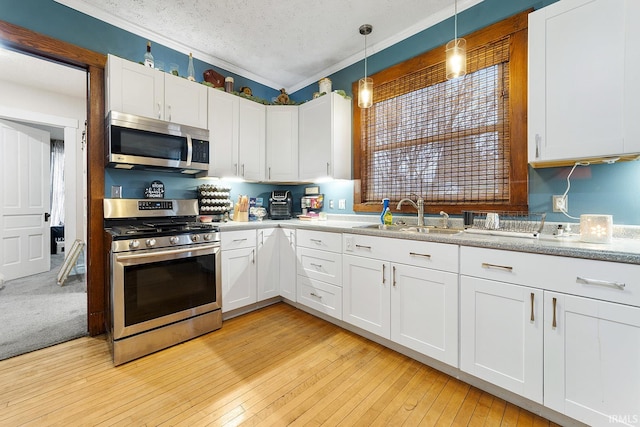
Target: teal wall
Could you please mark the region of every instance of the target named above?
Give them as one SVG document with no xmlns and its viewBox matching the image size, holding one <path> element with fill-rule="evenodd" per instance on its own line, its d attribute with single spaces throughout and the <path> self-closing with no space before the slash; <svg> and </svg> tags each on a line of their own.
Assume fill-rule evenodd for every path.
<svg viewBox="0 0 640 427">
<path fill-rule="evenodd" d="M 111 53 L 135 61 L 141 61 L 147 40 L 82 14 L 50 0 L 0 0 L 0 19 L 102 53 Z M 574 217 L 586 213 L 613 214 L 614 223 L 640 225 L 640 161 L 608 165 L 597 165 L 577 168 L 573 175 L 569 195 L 569 211 Z M 449 19 L 369 57 L 368 69 L 371 74 L 444 44 L 453 36 L 453 19 Z M 185 178 L 169 174 L 152 174 L 148 172 L 108 170 L 105 175 L 105 191 L 109 195 L 111 185 L 124 185 L 124 197 L 142 197 L 144 189 L 155 179 L 163 181 L 168 188 L 167 197 L 195 197 L 195 188 L 209 179 Z M 463 35 L 485 27 L 526 9 L 538 9 L 556 0 L 486 0 L 458 15 L 459 34 Z M 566 177 L 570 168 L 529 169 L 529 203 L 531 211 L 551 212 L 551 195 L 563 194 L 566 188 Z M 353 183 L 348 180 L 319 184 L 324 195 L 328 213 L 353 213 Z M 232 183 L 232 200 L 239 194 L 268 198 L 271 189 L 291 189 L 294 195 L 297 211 L 304 186 L 276 186 L 265 184 Z M 250 86 L 256 96 L 269 99 L 278 94 L 275 90 L 204 63 L 196 59 L 195 64 L 197 77 L 207 68 L 214 68 L 222 74 L 235 76 L 237 86 Z M 329 76 L 335 89 L 343 89 L 351 94 L 351 84 L 362 76 L 363 63 L 359 62 Z M 182 73 L 186 73 L 187 56 L 152 41 L 154 57 L 167 65 L 171 62 L 179 63 Z M 310 99 L 313 92 L 317 91 L 317 83 L 291 94 L 292 99 L 299 101 Z M 548 219 L 552 221 L 567 220 L 562 215 L 549 213 Z M 339 199 L 346 199 L 347 210 L 337 210 Z M 335 209 L 328 208 L 328 200 L 335 200 Z"/>
</svg>

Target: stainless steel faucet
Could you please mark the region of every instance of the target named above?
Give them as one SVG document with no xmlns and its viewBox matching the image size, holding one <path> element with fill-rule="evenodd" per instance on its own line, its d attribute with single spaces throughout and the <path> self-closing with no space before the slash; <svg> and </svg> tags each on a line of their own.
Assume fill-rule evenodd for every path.
<svg viewBox="0 0 640 427">
<path fill-rule="evenodd" d="M 442 228 L 448 228 L 449 215 L 445 212 L 444 211 L 440 211 L 440 214 L 442 218 L 441 220 L 442 222 Z"/>
<path fill-rule="evenodd" d="M 421 197 L 417 197 L 416 202 L 408 198 L 401 199 L 398 203 L 396 209 L 399 210 L 404 202 L 409 202 L 417 211 L 417 226 L 424 226 L 424 201 Z"/>
</svg>

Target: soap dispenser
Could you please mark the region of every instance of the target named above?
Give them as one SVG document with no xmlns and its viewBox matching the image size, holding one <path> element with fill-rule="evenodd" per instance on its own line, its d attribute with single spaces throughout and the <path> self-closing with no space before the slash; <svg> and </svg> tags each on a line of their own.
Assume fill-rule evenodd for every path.
<svg viewBox="0 0 640 427">
<path fill-rule="evenodd" d="M 382 201 L 383 207 L 381 212 L 380 219 L 381 224 L 385 224 L 385 215 L 387 211 L 388 209 L 389 211 L 389 200 L 388 198 L 384 198 Z"/>
</svg>

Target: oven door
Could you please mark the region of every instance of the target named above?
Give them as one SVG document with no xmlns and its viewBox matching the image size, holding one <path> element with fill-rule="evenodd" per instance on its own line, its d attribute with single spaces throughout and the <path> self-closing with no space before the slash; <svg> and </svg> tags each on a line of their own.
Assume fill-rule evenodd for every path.
<svg viewBox="0 0 640 427">
<path fill-rule="evenodd" d="M 113 338 L 117 339 L 133 335 L 221 308 L 220 244 L 205 244 L 196 246 L 117 253 L 112 254 L 111 298 L 112 304 Z"/>
</svg>

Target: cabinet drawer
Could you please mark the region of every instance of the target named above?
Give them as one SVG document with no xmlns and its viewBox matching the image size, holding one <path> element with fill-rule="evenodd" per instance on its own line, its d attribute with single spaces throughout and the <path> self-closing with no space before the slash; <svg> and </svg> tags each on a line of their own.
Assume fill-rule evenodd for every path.
<svg viewBox="0 0 640 427">
<path fill-rule="evenodd" d="M 458 246 L 456 245 L 410 240 L 398 239 L 361 235 L 344 234 L 343 241 L 344 253 L 422 267 L 453 272 L 458 272 Z"/>
<path fill-rule="evenodd" d="M 235 249 L 255 247 L 256 245 L 256 229 L 252 230 L 226 231 L 221 232 L 221 246 L 222 250 L 226 250 Z"/>
<path fill-rule="evenodd" d="M 629 264 L 526 253 L 468 247 L 460 248 L 460 274 L 535 287 L 558 292 L 636 306 L 640 306 L 640 265 Z"/>
<path fill-rule="evenodd" d="M 342 235 L 338 233 L 325 232 L 309 230 L 303 230 L 301 229 L 297 231 L 297 246 L 302 247 L 324 250 L 325 251 L 338 252 L 342 252 Z"/>
<path fill-rule="evenodd" d="M 297 281 L 297 294 L 299 303 L 341 320 L 342 318 L 342 288 L 337 286 L 303 276 L 298 276 Z"/>
<path fill-rule="evenodd" d="M 298 274 L 335 285 L 342 286 L 342 255 L 338 253 L 300 247 L 297 252 L 298 262 Z"/>
</svg>

